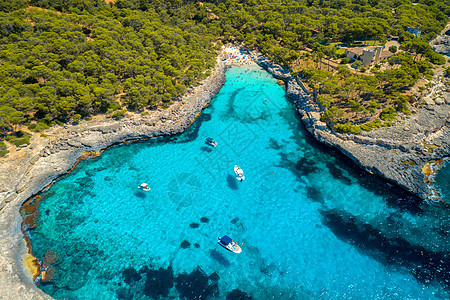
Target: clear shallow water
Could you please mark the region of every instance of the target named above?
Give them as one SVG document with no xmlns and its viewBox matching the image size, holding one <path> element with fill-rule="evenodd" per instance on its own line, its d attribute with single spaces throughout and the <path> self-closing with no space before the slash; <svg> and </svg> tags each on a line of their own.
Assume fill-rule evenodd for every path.
<svg viewBox="0 0 450 300">
<path fill-rule="evenodd" d="M 446 162 L 444 164 L 441 169 L 437 172 L 435 181 L 436 185 L 439 190 L 442 200 L 446 202 L 446 203 L 450 203 L 450 158 L 447 158 Z"/>
<path fill-rule="evenodd" d="M 53 266 L 56 271 L 52 282 L 40 284 L 40 288 L 56 298 L 79 299 L 146 299 L 150 298 L 223 299 L 370 299 L 436 299 L 449 297 L 449 209 L 419 203 L 417 199 L 354 167 L 345 157 L 316 143 L 303 129 L 292 105 L 284 97 L 284 91 L 271 76 L 257 67 L 229 69 L 225 85 L 199 119 L 182 135 L 114 147 L 104 152 L 100 158 L 81 162 L 73 172 L 61 179 L 43 194 L 44 198 L 40 203 L 38 226 L 30 232 L 34 255 L 42 260 L 49 248 L 58 253 L 59 259 Z M 217 237 L 227 233 L 242 246 L 243 253 L 236 255 L 216 245 Z M 246 181 L 235 181 L 233 168 L 236 163 L 245 171 Z M 214 149 L 204 144 L 204 138 L 211 136 L 219 143 Z M 146 181 L 153 190 L 147 192 L 139 191 L 136 186 Z"/>
</svg>

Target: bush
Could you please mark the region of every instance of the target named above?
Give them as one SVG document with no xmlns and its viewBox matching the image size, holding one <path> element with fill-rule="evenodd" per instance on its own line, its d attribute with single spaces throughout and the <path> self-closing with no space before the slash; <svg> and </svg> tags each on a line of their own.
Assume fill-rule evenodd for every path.
<svg viewBox="0 0 450 300">
<path fill-rule="evenodd" d="M 383 127 L 383 123 L 379 119 L 375 119 L 369 122 L 366 122 L 366 123 L 360 126 L 362 130 L 367 131 L 371 131 L 372 129 L 379 128 Z"/>
<path fill-rule="evenodd" d="M 326 108 L 330 107 L 331 103 L 331 98 L 328 96 L 323 95 L 319 95 L 316 100 L 316 101 L 322 109 L 323 108 L 327 109 Z"/>
<path fill-rule="evenodd" d="M 383 109 L 381 113 L 380 112 L 380 117 L 383 121 L 390 120 L 390 121 L 395 119 L 397 117 L 397 113 L 395 109 L 391 106 L 388 107 Z"/>
<path fill-rule="evenodd" d="M 112 118 L 117 119 L 122 119 L 125 115 L 126 111 L 127 110 L 124 109 L 120 110 L 114 111 L 112 115 L 111 116 Z"/>
<path fill-rule="evenodd" d="M 397 110 L 407 115 L 410 115 L 411 113 L 411 112 L 407 104 L 408 102 L 408 97 L 404 95 L 399 95 L 396 101 L 397 106 Z"/>
<path fill-rule="evenodd" d="M 115 101 L 111 101 L 109 104 L 109 110 L 116 110 L 120 108 L 121 107 L 119 102 L 114 100 Z"/>
<path fill-rule="evenodd" d="M 334 130 L 338 132 L 345 133 L 359 134 L 361 131 L 361 130 L 360 126 L 356 126 L 349 122 L 348 122 L 344 124 L 337 124 L 334 126 Z"/>
<path fill-rule="evenodd" d="M 73 122 L 77 122 L 81 119 L 81 115 L 79 114 L 75 114 L 73 117 Z"/>
<path fill-rule="evenodd" d="M 361 129 L 365 131 L 371 131 L 372 129 L 372 127 L 368 126 L 370 125 L 364 124 L 360 126 Z"/>
<path fill-rule="evenodd" d="M 350 105 L 352 111 L 362 111 L 364 110 L 364 106 L 362 104 L 355 100 L 349 99 L 348 101 Z"/>
<path fill-rule="evenodd" d="M 50 126 L 56 125 L 63 126 L 64 126 L 64 122 L 57 120 L 53 120 L 50 122 Z"/>
<path fill-rule="evenodd" d="M 430 62 L 434 64 L 440 65 L 444 65 L 446 62 L 446 60 L 443 55 L 436 52 L 430 49 L 430 50 L 425 53 L 425 55 Z"/>
<path fill-rule="evenodd" d="M 444 76 L 446 77 L 450 77 L 450 67 L 449 67 L 445 69 Z"/>
<path fill-rule="evenodd" d="M 391 45 L 393 46 L 390 46 L 388 50 L 392 53 L 396 53 L 397 51 L 397 47 L 395 45 Z"/>
<path fill-rule="evenodd" d="M 41 132 L 49 128 L 49 127 L 45 122 L 41 121 L 38 121 L 40 122 L 30 124 L 28 127 L 28 129 L 32 132 Z"/>
<path fill-rule="evenodd" d="M 28 128 L 30 131 L 35 131 L 36 127 L 37 127 L 36 123 L 33 123 L 29 125 Z"/>
<path fill-rule="evenodd" d="M 363 65 L 361 61 L 355 61 L 352 65 L 352 67 L 356 69 L 360 69 L 363 68 Z"/>
<path fill-rule="evenodd" d="M 340 61 L 340 64 L 346 64 L 351 63 L 351 59 L 346 57 L 344 58 Z"/>
<path fill-rule="evenodd" d="M 31 144 L 30 143 L 31 134 L 26 132 L 20 131 L 19 131 L 14 134 L 8 135 L 5 139 L 9 142 L 17 147 L 18 147 L 25 144 L 27 145 Z"/>
<path fill-rule="evenodd" d="M 8 152 L 7 147 L 5 143 L 1 141 L 0 142 L 0 157 L 2 157 L 8 153 L 9 151 Z"/>
<path fill-rule="evenodd" d="M 380 107 L 381 105 L 381 104 L 374 101 L 369 101 L 370 107 L 376 109 Z"/>
<path fill-rule="evenodd" d="M 321 121 L 325 122 L 328 124 L 333 124 L 337 122 L 339 118 L 340 118 L 344 115 L 344 111 L 341 109 L 334 107 L 329 107 L 321 117 Z"/>
</svg>

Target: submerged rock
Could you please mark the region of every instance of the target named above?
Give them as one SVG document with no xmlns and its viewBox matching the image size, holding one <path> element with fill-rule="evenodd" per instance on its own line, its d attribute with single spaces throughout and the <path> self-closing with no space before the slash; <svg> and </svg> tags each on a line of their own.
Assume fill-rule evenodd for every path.
<svg viewBox="0 0 450 300">
<path fill-rule="evenodd" d="M 190 228 L 197 228 L 201 225 L 197 223 L 192 223 L 188 226 L 190 226 Z"/>
<path fill-rule="evenodd" d="M 217 280 L 211 280 L 201 268 L 198 267 L 190 273 L 183 273 L 178 276 L 175 281 L 176 283 L 176 289 L 178 290 L 181 299 L 186 299 L 190 300 L 199 299 L 212 299 L 219 296 L 219 291 L 217 282 L 214 282 Z"/>
<path fill-rule="evenodd" d="M 238 289 L 234 289 L 234 290 L 228 293 L 227 292 L 226 300 L 251 300 L 254 298 L 252 297 L 246 293 Z"/>
<path fill-rule="evenodd" d="M 136 269 L 130 267 L 130 268 L 125 269 L 122 273 L 124 280 L 127 284 L 130 284 L 131 282 L 138 281 L 141 279 L 141 275 L 138 273 Z"/>
<path fill-rule="evenodd" d="M 144 294 L 154 299 L 159 299 L 162 297 L 168 297 L 170 289 L 174 286 L 174 275 L 172 266 L 170 266 L 166 269 L 160 267 L 158 270 L 150 269 L 146 272 L 146 276 L 147 276 L 144 289 Z"/>
<path fill-rule="evenodd" d="M 190 243 L 189 241 L 185 240 L 181 243 L 180 248 L 185 249 L 189 248 L 191 244 Z"/>
</svg>

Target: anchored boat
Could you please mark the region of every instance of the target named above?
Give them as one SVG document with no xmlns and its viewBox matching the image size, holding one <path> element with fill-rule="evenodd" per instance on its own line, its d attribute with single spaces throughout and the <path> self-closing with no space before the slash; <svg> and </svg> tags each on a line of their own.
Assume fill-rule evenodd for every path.
<svg viewBox="0 0 450 300">
<path fill-rule="evenodd" d="M 142 184 L 138 186 L 138 188 L 144 191 L 150 191 L 151 189 L 146 183 L 142 183 Z"/>
<path fill-rule="evenodd" d="M 229 236 L 225 235 L 223 237 L 219 237 L 218 240 L 218 244 L 230 251 L 236 253 L 241 253 L 242 250 L 236 242 L 232 240 Z"/>
<path fill-rule="evenodd" d="M 242 182 L 244 180 L 245 180 L 244 172 L 243 171 L 239 166 L 235 165 L 234 170 L 236 177 L 236 179 Z"/>
<path fill-rule="evenodd" d="M 207 144 L 213 147 L 217 146 L 217 142 L 216 142 L 211 138 L 207 138 L 205 142 Z"/>
</svg>

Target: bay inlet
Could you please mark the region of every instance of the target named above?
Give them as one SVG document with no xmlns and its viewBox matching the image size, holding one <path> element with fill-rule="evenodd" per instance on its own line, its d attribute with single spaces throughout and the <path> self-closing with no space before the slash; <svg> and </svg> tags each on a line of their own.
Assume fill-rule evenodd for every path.
<svg viewBox="0 0 450 300">
<path fill-rule="evenodd" d="M 54 298 L 83 299 L 195 298 L 200 296 L 220 299 L 243 296 L 255 299 L 355 298 L 436 299 L 449 297 L 448 210 L 431 206 L 378 178 L 360 170 L 345 156 L 316 142 L 304 129 L 293 105 L 285 98 L 285 91 L 272 76 L 256 65 L 229 68 L 224 86 L 201 115 L 184 133 L 131 144 L 119 145 L 107 150 L 98 158 L 84 161 L 40 195 L 38 225 L 29 231 L 33 253 L 42 262 L 46 261 L 52 276 L 39 283 L 39 287 Z M 242 253 L 237 255 L 226 251 L 217 245 L 217 236 L 231 235 L 241 245 Z M 242 182 L 235 180 L 233 168 L 236 163 L 245 171 L 246 180 Z M 218 144 L 215 148 L 205 144 L 206 137 L 212 137 Z M 143 192 L 137 188 L 144 181 L 151 187 L 151 191 Z"/>
</svg>

